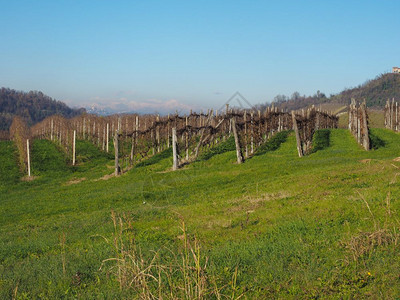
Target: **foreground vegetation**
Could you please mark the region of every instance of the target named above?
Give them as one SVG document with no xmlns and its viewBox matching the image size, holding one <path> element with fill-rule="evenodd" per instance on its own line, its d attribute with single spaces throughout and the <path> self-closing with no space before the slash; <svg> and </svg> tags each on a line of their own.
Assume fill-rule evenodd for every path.
<svg viewBox="0 0 400 300">
<path fill-rule="evenodd" d="M 85 142 L 78 143 L 79 165 L 72 169 L 54 145 L 47 141 L 35 141 L 32 152 L 34 181 L 21 181 L 19 171 L 13 162 L 13 148 L 11 142 L 0 142 L 0 162 L 2 167 L 0 173 L 0 299 L 109 298 L 132 298 L 141 293 L 149 297 L 166 297 L 203 296 L 210 297 L 281 298 L 400 297 L 399 223 L 398 219 L 400 191 L 398 181 L 400 162 L 395 159 L 400 156 L 400 136 L 384 129 L 372 129 L 373 136 L 384 142 L 369 152 L 364 152 L 347 130 L 337 129 L 317 134 L 319 148 L 308 157 L 298 158 L 294 135 L 280 134 L 271 145 L 263 147 L 261 152 L 241 165 L 235 165 L 235 154 L 229 142 L 181 170 L 170 172 L 172 158 L 164 153 L 116 178 L 107 175 L 113 173 L 113 160 Z"/>
</svg>

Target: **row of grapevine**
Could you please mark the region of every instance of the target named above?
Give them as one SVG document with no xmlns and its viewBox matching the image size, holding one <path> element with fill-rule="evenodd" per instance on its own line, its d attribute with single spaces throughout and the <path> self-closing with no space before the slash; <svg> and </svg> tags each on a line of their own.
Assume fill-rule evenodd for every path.
<svg viewBox="0 0 400 300">
<path fill-rule="evenodd" d="M 180 165 L 189 163 L 197 159 L 201 153 L 226 140 L 230 136 L 234 134 L 239 163 L 252 156 L 262 144 L 277 132 L 295 129 L 300 157 L 310 152 L 313 133 L 320 128 L 337 128 L 338 118 L 331 114 L 314 108 L 290 113 L 271 107 L 263 111 L 234 110 L 227 107 L 223 114 L 210 110 L 206 113 L 191 113 L 183 116 L 176 114 L 164 116 L 156 115 L 139 115 L 135 114 L 117 115 L 104 117 L 87 114 L 81 115 L 72 119 L 66 119 L 60 116 L 52 116 L 33 126 L 30 130 L 21 124 L 21 120 L 16 119 L 11 136 L 16 141 L 20 153 L 21 161 L 26 157 L 21 141 L 29 137 L 51 140 L 59 145 L 71 159 L 73 165 L 75 161 L 75 142 L 76 138 L 90 141 L 103 151 L 108 152 L 114 151 L 116 160 L 116 174 L 120 173 L 120 162 L 125 161 L 128 167 L 148 157 L 173 147 L 174 165 L 177 169 Z M 22 131 L 27 134 L 22 137 Z"/>
<path fill-rule="evenodd" d="M 355 99 L 352 99 L 349 108 L 349 128 L 350 132 L 354 135 L 358 143 L 363 146 L 365 150 L 369 150 L 370 148 L 369 130 L 368 125 L 368 116 L 365 101 L 360 104 L 356 103 Z"/>
</svg>

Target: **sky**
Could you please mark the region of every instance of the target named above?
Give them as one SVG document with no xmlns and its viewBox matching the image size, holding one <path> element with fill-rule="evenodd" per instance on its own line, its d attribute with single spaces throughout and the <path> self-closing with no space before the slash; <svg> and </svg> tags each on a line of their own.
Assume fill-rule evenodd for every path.
<svg viewBox="0 0 400 300">
<path fill-rule="evenodd" d="M 400 66 L 400 0 L 297 1 L 232 1 L 151 1 L 55 0 L 9 1 L 0 0 L 0 86 L 25 91 L 38 90 L 71 106 L 85 106 L 93 104 L 134 111 L 167 112 L 220 108 L 237 90 L 252 104 L 270 102 L 278 94 L 290 95 L 296 91 L 303 95 L 313 95 L 318 90 L 328 95 L 338 93 L 344 89 L 356 86 L 383 73 L 390 72 L 393 66 Z"/>
</svg>

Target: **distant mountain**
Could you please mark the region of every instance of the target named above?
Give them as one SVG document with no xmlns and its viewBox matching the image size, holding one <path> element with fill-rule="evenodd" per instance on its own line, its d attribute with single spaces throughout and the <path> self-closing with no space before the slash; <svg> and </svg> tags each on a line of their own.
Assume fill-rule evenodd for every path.
<svg viewBox="0 0 400 300">
<path fill-rule="evenodd" d="M 142 107 L 138 109 L 134 109 L 123 103 L 115 104 L 108 106 L 105 104 L 92 103 L 84 107 L 89 114 L 95 114 L 101 116 L 106 116 L 118 114 L 141 114 L 141 115 L 158 113 L 162 115 L 168 114 L 169 110 L 165 110 L 161 107 L 157 110 L 153 107 Z"/>
<path fill-rule="evenodd" d="M 123 104 L 112 107 L 101 104 L 94 103 L 89 105 L 85 106 L 87 113 L 91 114 L 95 114 L 101 116 L 107 116 L 117 114 L 131 114 L 138 113 L 142 114 L 147 113 L 143 111 L 137 112 L 139 111 L 134 111 L 125 105 L 123 105 Z"/>
<path fill-rule="evenodd" d="M 87 113 L 102 116 L 106 116 L 119 113 L 119 111 L 116 111 L 108 107 L 103 106 L 96 104 L 93 104 L 86 106 L 86 109 Z"/>
<path fill-rule="evenodd" d="M 388 73 L 377 76 L 374 80 L 369 80 L 362 84 L 354 88 L 346 89 L 339 93 L 331 95 L 328 97 L 319 91 L 314 96 L 302 96 L 296 92 L 289 97 L 284 95 L 279 95 L 275 97 L 272 103 L 278 108 L 290 110 L 295 110 L 307 107 L 313 105 L 327 104 L 341 106 L 350 104 L 351 99 L 353 98 L 359 101 L 366 99 L 367 107 L 374 108 L 383 108 L 387 99 L 395 98 L 396 100 L 400 100 L 400 74 Z M 269 104 L 261 104 L 257 107 L 263 108 Z"/>
<path fill-rule="evenodd" d="M 56 114 L 58 114 L 68 118 L 76 116 L 86 112 L 85 108 L 75 109 L 71 108 L 61 101 L 57 101 L 39 91 L 30 91 L 28 93 L 7 88 L 0 88 L 0 130 L 8 130 L 14 116 L 21 116 L 30 126 L 41 121 L 47 117 Z"/>
</svg>

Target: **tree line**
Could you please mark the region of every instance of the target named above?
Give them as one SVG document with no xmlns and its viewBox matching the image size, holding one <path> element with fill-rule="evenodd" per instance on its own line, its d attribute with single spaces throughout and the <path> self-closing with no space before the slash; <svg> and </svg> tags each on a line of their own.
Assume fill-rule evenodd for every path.
<svg viewBox="0 0 400 300">
<path fill-rule="evenodd" d="M 7 130 L 10 128 L 12 121 L 15 116 L 19 116 L 30 126 L 39 122 L 52 115 L 57 114 L 69 118 L 79 115 L 87 111 L 83 108 L 79 109 L 73 109 L 69 107 L 63 102 L 55 100 L 39 91 L 32 91 L 28 92 L 18 91 L 7 88 L 0 88 L 0 130 Z"/>
<path fill-rule="evenodd" d="M 308 96 L 302 95 L 298 92 L 294 92 L 291 96 L 281 95 L 276 95 L 272 101 L 273 105 L 282 109 L 290 111 L 321 104 L 327 103 L 343 105 L 350 105 L 351 100 L 352 98 L 365 100 L 367 106 L 374 108 L 384 108 L 385 104 L 388 99 L 400 99 L 400 74 L 387 73 L 377 76 L 374 80 L 369 80 L 353 88 L 346 88 L 340 93 L 327 96 L 323 92 L 318 91 L 313 95 Z M 259 109 L 263 109 L 271 104 L 269 103 L 264 103 L 256 106 Z"/>
</svg>

